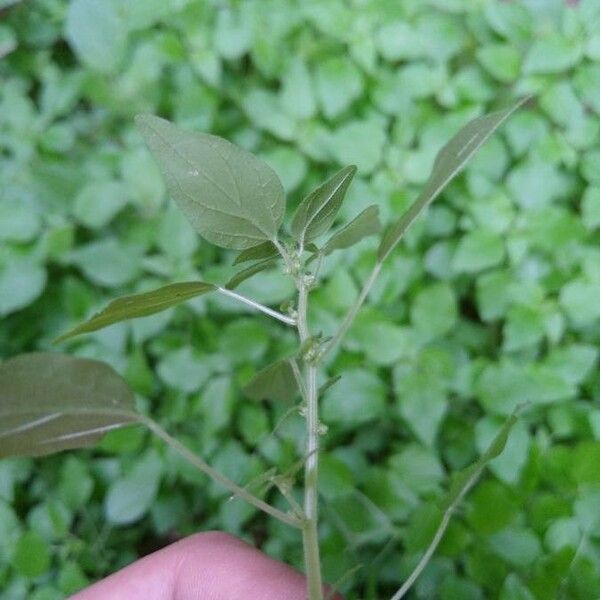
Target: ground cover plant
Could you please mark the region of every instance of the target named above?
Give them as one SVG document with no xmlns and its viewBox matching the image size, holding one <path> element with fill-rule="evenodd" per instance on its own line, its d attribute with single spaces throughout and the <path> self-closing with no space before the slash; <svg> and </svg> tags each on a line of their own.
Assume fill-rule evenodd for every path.
<svg viewBox="0 0 600 600">
<path fill-rule="evenodd" d="M 0 250 L 0 350 L 3 360 L 34 349 L 48 351 L 53 338 L 123 294 L 152 290 L 176 281 L 226 282 L 236 272 L 231 251 L 216 251 L 197 237 L 166 199 L 161 178 L 132 124 L 135 112 L 169 115 L 182 129 L 214 132 L 261 156 L 276 171 L 293 206 L 345 164 L 359 167 L 337 220 L 337 228 L 376 202 L 386 229 L 411 203 L 428 176 L 436 152 L 468 119 L 509 104 L 508 98 L 533 93 L 537 100 L 512 118 L 389 257 L 360 317 L 323 366 L 343 377 L 323 394 L 322 416 L 329 429 L 321 438 L 321 547 L 325 579 L 367 598 L 390 597 L 408 576 L 432 539 L 451 476 L 480 456 L 518 403 L 529 399 L 531 406 L 515 425 L 506 448 L 450 526 L 439 552 L 412 591 L 416 598 L 589 598 L 598 588 L 595 509 L 598 495 L 597 358 L 597 172 L 598 136 L 596 4 L 464 2 L 425 2 L 303 3 L 223 5 L 188 2 L 122 6 L 84 2 L 34 2 L 3 8 L 2 39 Z M 0 462 L 0 585 L 6 598 L 59 598 L 172 538 L 212 526 L 246 536 L 276 557 L 303 566 L 296 532 L 256 511 L 198 474 L 140 427 L 111 433 L 94 449 L 39 460 L 11 459 Z M 245 400 L 243 393 L 260 365 L 295 352 L 294 328 L 252 317 L 234 300 L 210 293 L 160 314 L 70 340 L 69 355 L 108 361 L 134 387 L 138 408 L 236 482 L 248 484 L 273 463 L 282 472 L 292 471 L 303 452 L 303 416 L 284 417 L 288 407 Z M 313 331 L 334 332 L 371 270 L 378 249 L 375 236 L 343 252 L 332 252 L 322 266 L 323 287 L 311 294 Z M 243 283 L 235 291 L 274 307 L 294 293 L 291 279 L 270 268 Z"/>
</svg>

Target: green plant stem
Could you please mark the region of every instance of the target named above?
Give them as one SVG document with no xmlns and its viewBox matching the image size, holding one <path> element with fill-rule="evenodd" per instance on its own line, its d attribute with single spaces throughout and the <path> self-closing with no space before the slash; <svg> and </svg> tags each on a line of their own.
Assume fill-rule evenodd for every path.
<svg viewBox="0 0 600 600">
<path fill-rule="evenodd" d="M 217 291 L 222 294 L 238 301 L 250 307 L 276 319 L 290 326 L 295 326 L 296 322 L 294 318 L 281 313 L 264 305 L 226 288 L 218 287 Z"/>
<path fill-rule="evenodd" d="M 462 488 L 454 500 L 448 507 L 444 513 L 441 521 L 430 544 L 420 560 L 400 589 L 395 593 L 391 600 L 401 600 L 406 595 L 422 572 L 428 564 L 436 550 L 443 537 L 455 511 L 468 493 L 476 483 L 487 465 L 483 463 L 479 468 L 475 470 L 467 480 Z"/>
<path fill-rule="evenodd" d="M 304 481 L 304 504 L 303 543 L 306 575 L 308 584 L 308 600 L 323 600 L 323 592 L 318 531 L 318 488 L 319 442 L 318 394 L 317 381 L 317 366 L 309 361 L 306 368 L 306 457 Z M 309 290 L 301 274 L 298 279 L 299 298 L 298 303 L 298 330 L 301 343 L 305 342 L 310 336 L 307 319 L 308 313 L 308 296 Z"/>
<path fill-rule="evenodd" d="M 359 311 L 366 299 L 382 268 L 382 263 L 378 261 L 375 264 L 371 273 L 365 282 L 355 302 L 349 309 L 336 333 L 323 350 L 321 357 L 322 358 L 334 348 L 341 340 L 353 322 Z"/>
<path fill-rule="evenodd" d="M 140 421 L 154 434 L 165 442 L 187 461 L 199 470 L 223 486 L 231 492 L 243 499 L 260 510 L 293 527 L 299 528 L 303 525 L 296 516 L 286 513 L 272 506 L 254 495 L 247 490 L 240 486 L 212 467 L 201 458 L 192 452 L 177 440 L 170 435 L 154 421 L 147 417 L 140 417 Z"/>
</svg>

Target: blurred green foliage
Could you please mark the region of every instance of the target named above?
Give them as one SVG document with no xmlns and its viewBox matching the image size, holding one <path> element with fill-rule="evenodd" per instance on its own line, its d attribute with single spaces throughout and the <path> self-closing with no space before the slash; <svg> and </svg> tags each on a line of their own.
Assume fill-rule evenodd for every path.
<svg viewBox="0 0 600 600">
<path fill-rule="evenodd" d="M 421 599 L 586 600 L 600 596 L 600 377 L 597 370 L 600 311 L 600 1 L 396 0 L 152 0 L 120 2 L 116 0 L 3 0 L 0 9 L 0 358 L 49 345 L 51 339 L 121 294 L 196 277 L 222 283 L 232 272 L 232 255 L 200 241 L 167 197 L 158 171 L 132 124 L 134 113 L 158 113 L 186 127 L 219 134 L 262 156 L 280 174 L 293 207 L 308 190 L 344 164 L 357 164 L 359 171 L 341 213 L 346 221 L 375 201 L 387 222 L 406 207 L 428 175 L 435 152 L 468 118 L 507 104 L 512 97 L 534 92 L 536 101 L 513 118 L 419 222 L 389 260 L 368 304 L 327 370 L 343 378 L 324 395 L 323 414 L 328 427 L 322 473 L 324 565 L 329 582 L 360 564 L 343 584 L 361 598 L 384 599 L 406 576 L 431 538 L 452 472 L 476 460 L 518 403 L 531 403 L 485 480 L 468 499 L 412 595 Z M 95 449 L 38 460 L 0 461 L 0 597 L 4 600 L 54 600 L 178 537 L 200 529 L 219 528 L 247 537 L 275 556 L 299 566 L 302 551 L 297 533 L 266 519 L 201 476 L 139 428 L 113 432 Z M 68 344 L 69 353 L 106 360 L 124 374 L 137 393 L 141 407 L 226 474 L 244 485 L 273 465 L 285 472 L 301 454 L 302 423 L 293 415 L 271 434 L 287 407 L 271 407 L 245 399 L 240 390 L 266 362 L 286 355 L 295 343 L 291 332 L 213 295 L 144 319 L 117 325 Z M 326 284 L 314 294 L 313 322 L 328 335 L 349 304 L 373 257 L 377 242 L 367 239 L 353 249 L 331 255 L 325 264 Z M 291 284 L 277 273 L 265 272 L 242 284 L 243 293 L 273 305 L 288 298 Z"/>
</svg>

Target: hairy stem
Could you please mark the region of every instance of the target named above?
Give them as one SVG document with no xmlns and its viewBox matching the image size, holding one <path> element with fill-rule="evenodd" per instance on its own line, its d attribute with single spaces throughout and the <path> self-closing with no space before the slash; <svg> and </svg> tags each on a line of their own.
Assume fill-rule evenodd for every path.
<svg viewBox="0 0 600 600">
<path fill-rule="evenodd" d="M 284 512 L 272 506 L 254 495 L 247 490 L 240 486 L 212 467 L 201 458 L 192 452 L 177 440 L 171 436 L 154 421 L 147 417 L 141 417 L 140 420 L 149 430 L 164 441 L 187 461 L 199 470 L 223 486 L 234 494 L 245 500 L 260 510 L 291 526 L 298 528 L 302 526 L 299 519 L 293 515 Z"/>
<path fill-rule="evenodd" d="M 233 291 L 222 287 L 218 287 L 217 291 L 226 296 L 230 297 L 278 320 L 290 326 L 295 326 L 296 322 L 294 318 L 283 314 Z"/>
<path fill-rule="evenodd" d="M 306 457 L 304 483 L 304 505 L 303 542 L 306 574 L 308 583 L 308 600 L 323 600 L 323 593 L 318 532 L 318 477 L 319 455 L 319 432 L 317 370 L 317 366 L 309 361 L 306 370 Z M 310 336 L 307 319 L 308 309 L 308 289 L 305 281 L 301 275 L 298 282 L 299 295 L 298 306 L 298 330 L 301 343 L 305 342 Z"/>
</svg>

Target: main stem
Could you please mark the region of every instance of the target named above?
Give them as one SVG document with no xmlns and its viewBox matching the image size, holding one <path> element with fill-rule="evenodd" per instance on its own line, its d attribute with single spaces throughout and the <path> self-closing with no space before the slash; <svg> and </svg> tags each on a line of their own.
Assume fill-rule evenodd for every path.
<svg viewBox="0 0 600 600">
<path fill-rule="evenodd" d="M 317 367 L 312 361 L 308 360 L 306 370 L 306 458 L 304 484 L 304 512 L 305 518 L 302 529 L 306 575 L 308 584 L 308 600 L 323 600 L 323 591 L 318 532 L 318 488 L 319 442 L 318 394 L 317 381 Z M 298 278 L 298 289 L 299 293 L 297 325 L 301 343 L 305 342 L 310 336 L 307 319 L 308 309 L 308 295 L 309 291 L 305 277 L 301 273 Z"/>
</svg>

